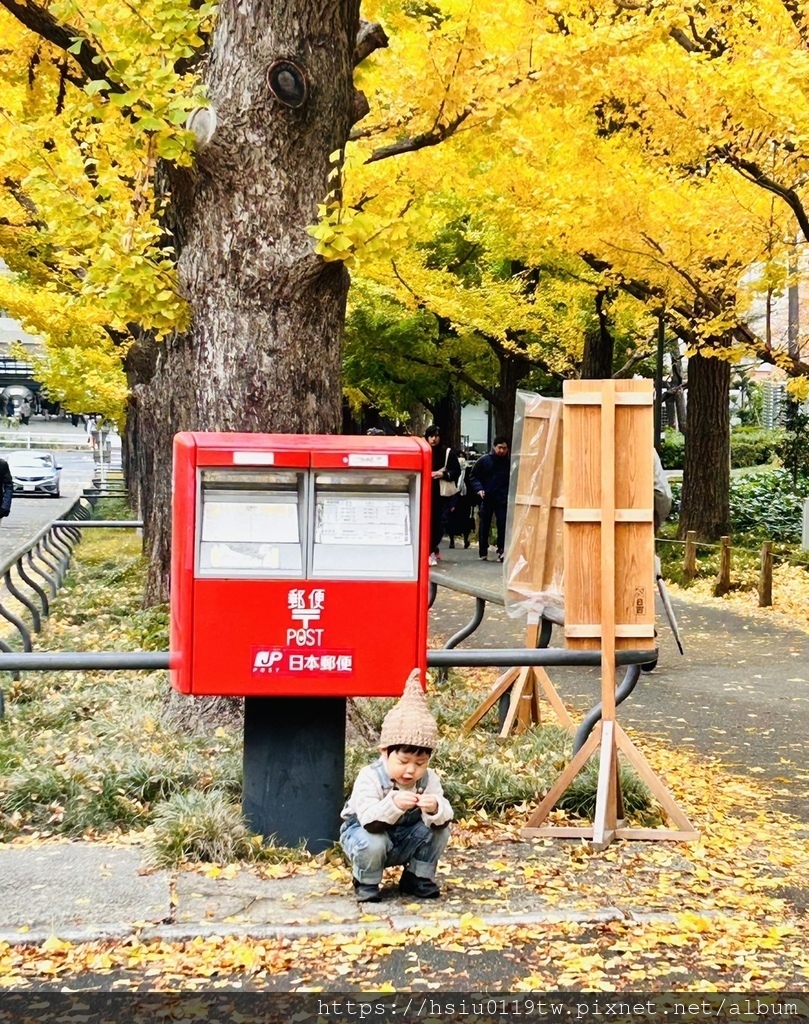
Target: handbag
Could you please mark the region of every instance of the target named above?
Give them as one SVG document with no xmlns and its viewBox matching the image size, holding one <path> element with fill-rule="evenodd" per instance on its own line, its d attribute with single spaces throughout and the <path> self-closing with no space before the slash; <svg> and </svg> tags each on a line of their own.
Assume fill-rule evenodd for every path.
<svg viewBox="0 0 809 1024">
<path fill-rule="evenodd" d="M 441 497 L 451 497 L 457 494 L 459 491 L 457 484 L 451 480 L 445 479 L 439 479 L 439 488 Z M 447 448 L 446 451 L 444 467 L 443 467 L 446 472 L 450 448 Z"/>
</svg>

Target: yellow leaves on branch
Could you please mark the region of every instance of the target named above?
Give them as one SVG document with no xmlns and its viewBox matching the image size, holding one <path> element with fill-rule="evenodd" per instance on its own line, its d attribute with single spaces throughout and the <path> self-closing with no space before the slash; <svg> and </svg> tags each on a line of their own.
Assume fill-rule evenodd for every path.
<svg viewBox="0 0 809 1024">
<path fill-rule="evenodd" d="M 202 104 L 197 77 L 175 71 L 177 61 L 190 60 L 204 47 L 202 34 L 210 30 L 216 4 L 189 5 L 183 0 L 147 0 L 136 5 L 99 0 L 89 4 L 59 0 L 49 6 L 49 14 L 76 34 L 71 53 L 91 47 L 97 56 L 98 78 L 81 82 L 82 72 L 63 51 L 43 41 L 5 10 L 0 11 L 0 29 L 7 47 L 3 71 L 3 101 L 0 117 L 0 205 L 5 224 L 0 231 L 0 254 L 17 278 L 3 289 L 15 288 L 16 301 L 2 303 L 43 336 L 48 352 L 42 381 L 53 395 L 77 399 L 83 387 L 98 399 L 79 403 L 120 417 L 125 391 L 119 357 L 113 359 L 106 327 L 125 340 L 132 322 L 160 336 L 188 325 L 188 309 L 177 293 L 173 254 L 157 221 L 153 177 L 158 157 L 190 166 L 193 156 L 193 137 L 183 126 L 191 109 Z M 87 355 L 93 344 L 99 347 L 94 363 Z"/>
</svg>

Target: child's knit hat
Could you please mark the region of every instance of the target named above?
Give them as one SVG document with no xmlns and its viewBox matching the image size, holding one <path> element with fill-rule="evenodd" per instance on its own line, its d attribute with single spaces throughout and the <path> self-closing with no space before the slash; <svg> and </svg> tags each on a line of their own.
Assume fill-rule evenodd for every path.
<svg viewBox="0 0 809 1024">
<path fill-rule="evenodd" d="M 382 749 L 401 744 L 434 749 L 438 741 L 438 724 L 428 708 L 426 697 L 420 683 L 420 671 L 417 667 L 410 674 L 406 682 L 403 695 L 384 718 L 378 746 Z"/>
</svg>

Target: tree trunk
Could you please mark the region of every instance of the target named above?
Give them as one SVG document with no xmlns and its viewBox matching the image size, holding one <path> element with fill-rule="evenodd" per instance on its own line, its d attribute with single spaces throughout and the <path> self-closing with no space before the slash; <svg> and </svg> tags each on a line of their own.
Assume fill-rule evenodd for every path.
<svg viewBox="0 0 809 1024">
<path fill-rule="evenodd" d="M 688 367 L 688 426 L 685 437 L 685 453 L 681 512 L 679 524 L 679 536 L 683 539 L 689 530 L 696 531 L 698 539 L 712 541 L 730 532 L 729 510 L 730 440 L 729 394 L 731 367 L 728 361 L 698 353 L 690 357 Z"/>
<path fill-rule="evenodd" d="M 677 429 L 685 435 L 687 427 L 687 415 L 686 400 L 683 386 L 683 370 L 682 357 L 679 350 L 679 342 L 674 338 L 671 343 L 669 350 L 672 362 L 672 389 L 674 389 L 673 399 L 675 404 Z"/>
<path fill-rule="evenodd" d="M 530 372 L 531 366 L 529 359 L 522 353 L 498 348 L 497 353 L 499 361 L 499 382 L 495 391 L 499 400 L 493 406 L 494 422 L 494 435 L 505 435 L 511 443 L 513 428 L 517 389 Z"/>
<path fill-rule="evenodd" d="M 150 565 L 147 601 L 166 600 L 169 567 L 172 439 L 177 430 L 328 433 L 338 431 L 341 419 L 341 341 L 349 277 L 342 263 L 327 263 L 313 253 L 313 239 L 306 233 L 329 189 L 330 154 L 343 149 L 352 123 L 354 50 L 359 22 L 359 0 L 222 0 L 206 77 L 207 95 L 216 112 L 216 131 L 199 153 L 193 171 L 172 171 L 172 212 L 181 291 L 191 304 L 192 318 L 189 330 L 161 344 L 152 381 L 133 390 L 133 404 L 137 410 L 136 453 L 143 488 L 144 550 Z M 271 91 L 267 70 L 278 60 L 292 61 L 304 74 L 308 88 L 300 106 L 287 106 Z"/>
<path fill-rule="evenodd" d="M 598 331 L 586 331 L 581 374 L 581 378 L 598 380 L 611 379 L 613 375 L 614 349 L 614 339 L 610 329 L 609 316 L 603 305 L 609 296 L 607 291 L 601 290 L 596 293 L 595 300 L 595 307 L 598 320 Z"/>
<path fill-rule="evenodd" d="M 441 438 L 443 443 L 457 449 L 460 445 L 460 426 L 461 402 L 453 383 L 449 381 L 447 394 L 436 402 L 433 409 L 434 421 L 441 431 Z"/>
</svg>

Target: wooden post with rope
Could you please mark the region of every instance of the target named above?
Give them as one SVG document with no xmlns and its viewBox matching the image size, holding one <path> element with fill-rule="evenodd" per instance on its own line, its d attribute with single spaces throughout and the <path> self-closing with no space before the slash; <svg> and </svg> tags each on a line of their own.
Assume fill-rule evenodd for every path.
<svg viewBox="0 0 809 1024">
<path fill-rule="evenodd" d="M 523 828 L 522 837 L 548 836 L 589 838 L 596 849 L 603 849 L 616 838 L 655 840 L 689 840 L 699 837 L 655 772 L 616 721 L 616 649 L 654 650 L 654 556 L 652 431 L 653 385 L 647 380 L 566 381 L 564 387 L 564 488 L 565 642 L 569 649 L 601 649 L 601 720 Z M 559 828 L 542 824 L 596 749 L 600 757 L 595 816 L 592 827 Z M 657 799 L 674 828 L 640 829 L 624 827 L 617 751 L 622 751 Z"/>
</svg>

